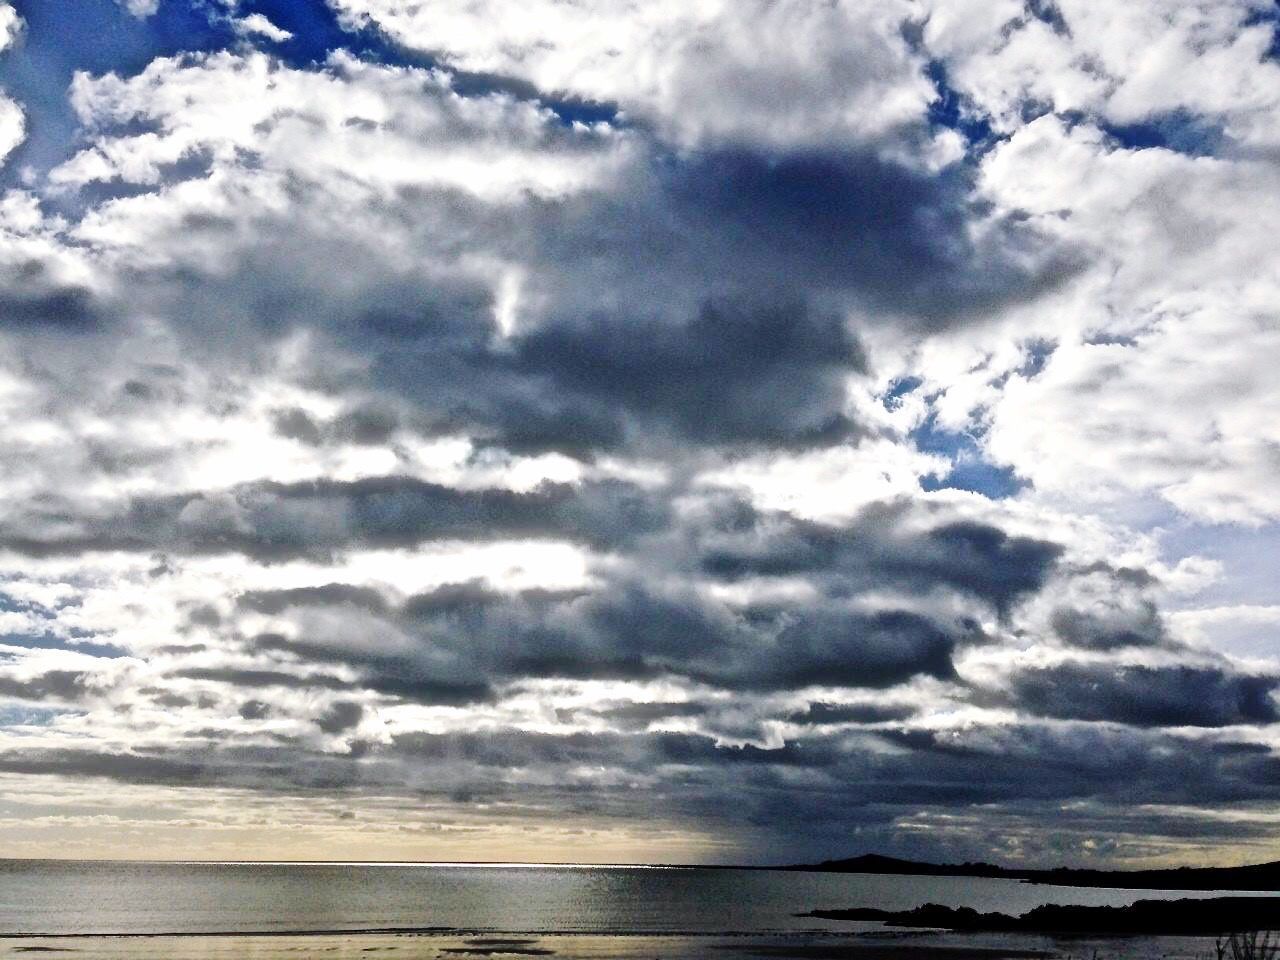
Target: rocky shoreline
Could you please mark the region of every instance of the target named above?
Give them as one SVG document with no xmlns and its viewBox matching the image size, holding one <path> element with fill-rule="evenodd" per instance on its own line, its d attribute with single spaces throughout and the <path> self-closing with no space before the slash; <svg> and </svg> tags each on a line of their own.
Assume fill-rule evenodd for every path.
<svg viewBox="0 0 1280 960">
<path fill-rule="evenodd" d="M 1207 899 L 1143 900 L 1122 907 L 1059 905 L 1041 905 L 1019 916 L 928 904 L 906 911 L 891 911 L 872 908 L 819 909 L 798 915 L 822 919 L 881 922 L 888 926 L 947 930 L 957 932 L 1100 935 L 1166 935 L 1217 936 L 1235 931 L 1280 929 L 1280 898 L 1260 897 L 1225 897 Z"/>
</svg>

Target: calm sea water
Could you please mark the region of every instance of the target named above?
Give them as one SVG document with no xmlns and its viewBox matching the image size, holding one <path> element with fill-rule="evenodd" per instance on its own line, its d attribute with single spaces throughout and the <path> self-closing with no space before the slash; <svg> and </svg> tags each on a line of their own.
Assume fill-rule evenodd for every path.
<svg viewBox="0 0 1280 960">
<path fill-rule="evenodd" d="M 296 864 L 185 864 L 42 861 L 0 861 L 0 933 L 125 934 L 320 931 L 437 927 L 488 933 L 597 934 L 721 933 L 750 934 L 849 929 L 849 925 L 793 916 L 813 908 L 861 906 L 904 910 L 928 901 L 1017 914 L 1046 902 L 1120 906 L 1138 899 L 1220 896 L 1225 892 L 1144 891 L 1036 886 L 1003 880 L 671 868 Z"/>
</svg>

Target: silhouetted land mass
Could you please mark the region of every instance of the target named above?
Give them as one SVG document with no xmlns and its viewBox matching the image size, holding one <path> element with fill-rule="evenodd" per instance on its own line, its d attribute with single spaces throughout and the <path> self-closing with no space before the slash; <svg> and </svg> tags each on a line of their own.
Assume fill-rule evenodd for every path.
<svg viewBox="0 0 1280 960">
<path fill-rule="evenodd" d="M 868 908 L 815 910 L 800 916 L 837 920 L 881 921 L 892 927 L 939 928 L 958 932 L 1105 935 L 1193 935 L 1216 936 L 1235 931 L 1263 929 L 1280 927 L 1280 898 L 1227 897 L 1221 898 L 1162 901 L 1144 900 L 1125 907 L 1103 907 L 1042 905 L 1016 917 L 1001 913 L 980 913 L 970 908 L 953 908 L 929 903 L 908 911 L 890 911 Z"/>
<path fill-rule="evenodd" d="M 1035 883 L 1067 886 L 1145 889 L 1280 891 L 1280 861 L 1239 867 L 1213 868 L 1182 867 L 1173 869 L 1123 871 L 1059 868 L 1049 870 L 1009 868 L 983 862 L 968 862 L 960 864 L 932 864 L 870 854 L 849 859 L 829 860 L 818 864 L 790 866 L 783 869 L 826 872 L 977 877 L 1012 879 Z"/>
</svg>

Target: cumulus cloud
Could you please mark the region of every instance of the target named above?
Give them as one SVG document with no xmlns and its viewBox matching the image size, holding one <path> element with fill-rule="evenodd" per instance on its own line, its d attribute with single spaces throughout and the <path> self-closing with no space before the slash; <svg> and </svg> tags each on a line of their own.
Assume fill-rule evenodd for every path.
<svg viewBox="0 0 1280 960">
<path fill-rule="evenodd" d="M 12 153 L 27 129 L 70 131 L 56 150 L 36 142 L 0 198 L 0 578 L 0 785 L 57 782 L 72 820 L 92 801 L 152 809 L 155 834 L 194 791 L 237 818 L 268 794 L 295 836 L 339 838 L 356 857 L 404 843 L 407 795 L 453 829 L 460 859 L 491 851 L 475 838 L 591 828 L 619 858 L 797 859 L 844 854 L 843 837 L 897 853 L 962 857 L 1166 859 L 1210 841 L 1236 850 L 1271 834 L 1252 814 L 1276 795 L 1275 595 L 1247 578 L 1209 524 L 1269 531 L 1276 519 L 1274 350 L 1275 24 L 1256 3 L 1106 9 L 1084 3 L 558 3 L 338 1 L 330 30 L 210 10 L 203 49 L 87 63 L 58 94 L 0 106 L 0 154 Z M 129 3 L 140 37 L 162 29 L 168 7 Z M 10 44 L 22 24 L 2 6 L 0 36 Z"/>
<path fill-rule="evenodd" d="M 935 93 L 898 29 L 913 13 L 909 4 L 727 3 L 718 0 L 643 9 L 625 2 L 596 3 L 587 9 L 551 0 L 520 6 L 501 0 L 483 3 L 440 2 L 412 7 L 375 0 L 343 0 L 335 6 L 350 23 L 372 23 L 408 46 L 439 55 L 445 63 L 467 71 L 518 77 L 543 90 L 616 105 L 627 114 L 655 124 L 677 143 L 750 142 L 783 147 L 849 142 L 860 145 L 901 136 L 904 128 L 918 127 Z"/>
<path fill-rule="evenodd" d="M 277 26 L 265 16 L 259 13 L 254 13 L 234 21 L 236 32 L 246 36 L 260 36 L 276 43 L 287 41 L 293 37 L 292 33 Z"/>
<path fill-rule="evenodd" d="M 6 2 L 0 9 L 0 52 L 9 48 L 20 36 L 24 26 L 24 21 L 13 6 Z"/>
<path fill-rule="evenodd" d="M 0 165 L 26 137 L 26 118 L 20 106 L 7 96 L 0 92 Z M 0 6 L 0 55 L 19 40 L 25 26 L 23 19 L 11 4 L 3 2 Z"/>
<path fill-rule="evenodd" d="M 155 14 L 160 7 L 160 0 L 116 0 L 133 17 L 144 19 Z"/>
<path fill-rule="evenodd" d="M 1280 717 L 1270 694 L 1280 683 L 1276 677 L 1228 676 L 1220 669 L 1198 669 L 1190 666 L 1162 667 L 1119 665 L 1109 663 L 1069 664 L 1029 671 L 1013 678 L 1013 694 L 1034 712 L 1057 717 L 1090 720 L 1109 720 L 1141 726 L 1196 726 L 1209 727 L 1243 723 L 1271 724 Z"/>
</svg>

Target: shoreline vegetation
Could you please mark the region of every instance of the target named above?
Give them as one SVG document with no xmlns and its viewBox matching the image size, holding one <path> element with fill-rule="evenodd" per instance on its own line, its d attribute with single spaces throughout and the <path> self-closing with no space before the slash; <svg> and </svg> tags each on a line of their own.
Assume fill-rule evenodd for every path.
<svg viewBox="0 0 1280 960">
<path fill-rule="evenodd" d="M 998 912 L 981 913 L 971 908 L 954 908 L 930 903 L 904 912 L 871 908 L 817 909 L 796 916 L 833 920 L 880 922 L 890 927 L 943 930 L 959 933 L 1011 933 L 1045 935 L 1116 936 L 1158 935 L 1183 936 L 1219 936 L 1232 931 L 1270 929 L 1280 924 L 1280 898 L 1228 897 L 1206 899 L 1144 900 L 1122 907 L 1063 905 L 1042 905 L 1016 917 Z"/>
<path fill-rule="evenodd" d="M 1061 886 L 1175 890 L 1280 891 L 1280 861 L 1236 867 L 1184 867 L 1148 870 L 1105 870 L 1068 868 L 1040 869 L 1007 868 L 984 862 L 968 862 L 960 864 L 938 864 L 906 860 L 873 854 L 853 858 L 773 868 L 793 871 L 896 875 L 947 876 L 1018 880 L 1029 883 Z"/>
</svg>

